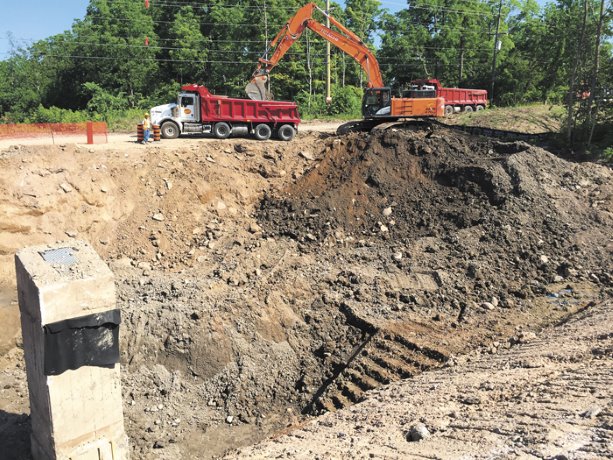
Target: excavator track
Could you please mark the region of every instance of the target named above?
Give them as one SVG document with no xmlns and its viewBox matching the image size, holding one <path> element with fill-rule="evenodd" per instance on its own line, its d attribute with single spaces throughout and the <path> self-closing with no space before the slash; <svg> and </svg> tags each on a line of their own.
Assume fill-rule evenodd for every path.
<svg viewBox="0 0 613 460">
<path fill-rule="evenodd" d="M 537 145 L 545 145 L 553 139 L 553 133 L 524 133 L 515 131 L 495 129 L 475 126 L 455 125 L 447 124 L 435 119 L 416 119 L 409 121 L 401 121 L 386 119 L 375 120 L 367 119 L 347 122 L 341 125 L 337 129 L 337 135 L 342 135 L 354 132 L 370 132 L 376 129 L 380 129 L 399 128 L 407 124 L 414 126 L 419 125 L 427 129 L 435 126 L 452 130 L 464 132 L 474 135 L 490 137 L 506 141 L 521 141 Z"/>
<path fill-rule="evenodd" d="M 338 127 L 336 132 L 338 135 L 342 135 L 354 132 L 369 132 L 378 126 L 385 123 L 390 123 L 390 120 L 383 120 L 385 119 L 377 120 L 365 119 L 363 120 L 357 120 L 348 122 L 343 124 Z"/>
</svg>

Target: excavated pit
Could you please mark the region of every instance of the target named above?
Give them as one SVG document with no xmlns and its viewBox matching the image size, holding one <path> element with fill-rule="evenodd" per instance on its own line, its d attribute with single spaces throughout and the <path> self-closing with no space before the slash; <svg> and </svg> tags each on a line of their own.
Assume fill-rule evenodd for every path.
<svg viewBox="0 0 613 460">
<path fill-rule="evenodd" d="M 519 328 L 540 326 L 573 313 L 611 290 L 609 236 L 611 193 L 610 171 L 594 165 L 575 165 L 522 142 L 503 142 L 421 125 L 322 140 L 318 160 L 290 183 L 267 191 L 256 207 L 258 242 L 236 246 L 223 256 L 223 269 L 213 268 L 206 280 L 183 280 L 182 288 L 159 279 L 137 289 L 144 295 L 167 283 L 157 306 L 148 299 L 161 320 L 148 334 L 150 338 L 164 338 L 156 362 L 202 382 L 197 395 L 215 410 L 219 422 L 206 425 L 205 431 L 225 438 L 224 424 L 261 430 L 247 436 L 246 443 L 301 421 L 299 415 L 315 415 L 340 409 L 361 401 L 371 389 L 445 365 L 453 357 L 470 350 L 509 340 Z M 238 281 L 222 274 L 229 269 L 235 274 L 246 273 L 243 257 L 258 250 L 274 255 L 274 263 L 259 264 L 263 274 Z M 187 297 L 186 308 L 177 316 L 173 292 Z M 211 279 L 220 279 L 225 287 L 209 297 Z M 155 345 L 141 354 L 155 356 Z M 586 244 L 582 232 L 589 232 L 590 244 Z M 152 313 L 140 311 L 141 317 L 150 318 Z M 134 324 L 147 320 L 132 318 Z"/>
<path fill-rule="evenodd" d="M 613 190 L 610 169 L 593 164 L 573 164 L 523 142 L 504 142 L 451 131 L 436 125 L 414 124 L 343 136 L 303 134 L 290 144 L 236 140 L 167 144 L 157 149 L 130 151 L 130 157 L 109 149 L 94 156 L 64 149 L 0 153 L 4 195 L 10 203 L 15 228 L 27 229 L 28 237 L 60 239 L 73 229 L 94 244 L 117 276 L 118 304 L 123 312 L 122 349 L 124 409 L 135 458 L 210 458 L 304 423 L 304 417 L 341 409 L 362 400 L 370 389 L 452 363 L 467 350 L 493 350 L 510 346 L 522 330 L 537 328 L 566 317 L 594 301 L 612 296 L 611 241 Z M 16 390 L 24 386 L 23 370 L 11 370 Z"/>
</svg>

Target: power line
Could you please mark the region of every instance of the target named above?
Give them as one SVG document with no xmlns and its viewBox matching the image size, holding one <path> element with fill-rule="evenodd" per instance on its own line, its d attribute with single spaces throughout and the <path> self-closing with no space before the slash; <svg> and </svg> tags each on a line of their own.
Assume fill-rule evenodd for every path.
<svg viewBox="0 0 613 460">
<path fill-rule="evenodd" d="M 199 9 L 213 10 L 219 8 L 227 9 L 236 8 L 244 9 L 263 10 L 264 6 L 236 4 L 223 5 L 219 4 L 215 5 L 211 5 L 200 3 L 189 2 L 185 3 L 168 1 L 150 1 L 150 7 L 153 8 L 158 6 L 165 7 L 186 7 L 186 6 Z M 297 11 L 298 8 L 290 7 L 275 7 L 276 10 Z M 109 4 L 120 4 L 126 5 L 134 2 L 108 1 Z"/>
<path fill-rule="evenodd" d="M 152 45 L 136 45 L 125 43 L 112 43 L 90 42 L 74 41 L 66 40 L 68 41 L 57 43 L 68 45 L 75 44 L 96 46 L 113 47 L 140 48 L 175 50 L 182 50 L 205 51 L 201 48 L 177 47 Z M 491 52 L 494 48 L 484 48 L 440 46 L 422 46 L 416 45 L 416 48 L 434 50 L 452 50 L 475 51 L 486 51 Z M 250 43 L 262 44 L 265 40 L 221 40 L 209 39 L 203 37 L 207 44 L 214 43 L 226 43 L 235 44 Z M 180 41 L 180 39 L 164 39 L 152 38 L 151 41 Z M 35 39 L 27 38 L 16 38 L 17 41 L 36 41 Z M 134 37 L 115 37 L 113 38 L 132 39 L 137 39 Z M 207 50 L 214 51 L 233 52 L 231 50 Z M 293 53 L 289 52 L 288 55 L 302 55 L 302 53 Z M 335 52 L 340 52 L 342 50 L 334 49 Z M 243 53 L 244 51 L 237 50 L 236 52 Z M 7 38 L 0 38 L 0 39 L 7 40 Z M 252 53 L 250 50 L 246 53 Z M 257 53 L 255 50 L 253 53 Z"/>
<path fill-rule="evenodd" d="M 481 2 L 478 0 L 455 0 L 456 2 L 465 3 L 468 5 L 475 6 L 486 6 L 490 6 L 485 3 Z M 395 6 L 402 6 L 406 7 L 407 6 L 407 2 L 400 2 L 389 0 L 380 0 L 381 5 L 382 4 L 387 4 Z M 424 3 L 423 1 L 422 4 Z"/>
<path fill-rule="evenodd" d="M 178 62 L 201 63 L 232 64 L 244 64 L 253 65 L 254 61 L 236 60 L 213 60 L 205 59 L 201 60 L 181 59 L 145 57 L 146 58 L 134 58 L 130 61 L 143 62 Z M 67 58 L 76 59 L 95 60 L 118 61 L 125 61 L 125 58 L 110 56 L 90 56 L 66 54 L 40 53 L 40 57 Z M 415 56 L 405 56 L 401 58 L 389 58 L 385 57 L 379 62 L 383 65 L 387 65 L 392 62 L 404 62 L 408 60 L 432 62 L 438 62 L 444 65 L 441 61 L 431 57 L 424 58 L 423 56 L 413 55 Z M 483 61 L 483 59 L 475 58 L 466 58 L 470 61 Z"/>
</svg>

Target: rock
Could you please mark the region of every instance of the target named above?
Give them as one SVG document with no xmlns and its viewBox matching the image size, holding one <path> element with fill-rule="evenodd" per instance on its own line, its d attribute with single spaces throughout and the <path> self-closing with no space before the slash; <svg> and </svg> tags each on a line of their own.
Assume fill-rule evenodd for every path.
<svg viewBox="0 0 613 460">
<path fill-rule="evenodd" d="M 539 258 L 539 259 L 542 264 L 546 264 L 549 263 L 549 258 L 545 255 L 541 255 Z"/>
<path fill-rule="evenodd" d="M 483 302 L 481 305 L 481 307 L 487 310 L 494 310 L 495 308 L 493 304 L 489 302 Z"/>
<path fill-rule="evenodd" d="M 382 212 L 383 216 L 387 217 L 391 215 L 392 213 L 392 208 L 390 207 L 385 207 Z"/>
<path fill-rule="evenodd" d="M 298 153 L 300 156 L 307 160 L 313 161 L 315 159 L 312 153 L 308 151 L 302 151 Z"/>
<path fill-rule="evenodd" d="M 140 262 L 137 264 L 137 268 L 139 268 L 143 270 L 151 271 L 152 268 L 150 263 L 146 262 Z"/>
<path fill-rule="evenodd" d="M 466 396 L 461 399 L 461 402 L 468 405 L 479 405 L 481 402 L 480 398 L 476 396 Z"/>
<path fill-rule="evenodd" d="M 494 296 L 493 298 L 492 296 L 491 303 L 494 307 L 498 307 L 499 305 L 499 300 L 498 298 Z"/>
<path fill-rule="evenodd" d="M 100 190 L 102 193 L 106 193 L 108 192 L 108 188 L 103 186 L 103 187 L 100 188 Z"/>
<path fill-rule="evenodd" d="M 381 233 L 385 233 L 389 231 L 389 228 L 385 225 L 381 225 L 380 227 L 380 231 Z"/>
<path fill-rule="evenodd" d="M 78 232 L 74 230 L 66 230 L 65 233 L 68 237 L 73 238 L 75 238 L 78 234 Z"/>
<path fill-rule="evenodd" d="M 232 424 L 232 423 L 234 419 L 235 418 L 231 415 L 228 415 L 226 419 L 226 423 L 231 424 Z"/>
<path fill-rule="evenodd" d="M 304 238 L 310 241 L 315 241 L 317 240 L 316 236 L 311 233 L 307 233 Z"/>
<path fill-rule="evenodd" d="M 556 283 L 562 282 L 565 279 L 561 276 L 559 275 L 555 275 L 553 281 Z"/>
<path fill-rule="evenodd" d="M 394 260 L 398 261 L 402 260 L 403 256 L 402 252 L 395 252 L 392 256 Z"/>
<path fill-rule="evenodd" d="M 411 427 L 406 437 L 408 442 L 417 442 L 430 437 L 431 435 L 429 431 L 423 423 L 417 423 Z"/>
<path fill-rule="evenodd" d="M 164 448 L 164 443 L 162 441 L 158 440 L 154 442 L 153 448 L 156 449 L 160 449 Z"/>
<path fill-rule="evenodd" d="M 66 193 L 68 193 L 72 191 L 73 189 L 73 187 L 69 184 L 65 182 L 60 184 L 60 188 Z"/>
<path fill-rule="evenodd" d="M 533 340 L 537 337 L 535 333 L 530 331 L 525 331 L 527 332 L 522 332 L 518 335 L 518 339 L 517 342 L 520 343 L 528 343 Z"/>
<path fill-rule="evenodd" d="M 247 151 L 247 147 L 242 144 L 237 144 L 234 146 L 234 150 L 238 153 L 244 153 Z"/>
<path fill-rule="evenodd" d="M 164 215 L 160 213 L 157 213 L 152 216 L 152 218 L 153 220 L 158 221 L 160 222 L 165 220 L 165 219 Z"/>
<path fill-rule="evenodd" d="M 588 409 L 580 414 L 582 418 L 593 418 L 597 416 L 602 410 L 602 408 L 597 406 L 593 406 Z"/>
<path fill-rule="evenodd" d="M 169 180 L 168 179 L 164 179 L 164 181 L 165 185 L 168 190 L 171 190 L 173 186 L 173 183 Z"/>
<path fill-rule="evenodd" d="M 262 230 L 260 226 L 255 222 L 252 222 L 249 227 L 249 232 L 252 233 L 257 233 L 261 231 Z"/>
</svg>

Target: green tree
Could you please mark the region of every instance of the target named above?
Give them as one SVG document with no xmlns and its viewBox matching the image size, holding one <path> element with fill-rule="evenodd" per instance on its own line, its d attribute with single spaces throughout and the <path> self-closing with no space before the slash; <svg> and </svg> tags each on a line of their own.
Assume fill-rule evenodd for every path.
<svg viewBox="0 0 613 460">
<path fill-rule="evenodd" d="M 202 81 L 205 75 L 204 66 L 204 62 L 207 58 L 209 49 L 211 42 L 202 33 L 200 27 L 200 19 L 194 12 L 192 6 L 184 6 L 178 11 L 170 28 L 170 36 L 172 39 L 172 46 L 169 52 L 170 58 L 174 61 L 172 67 L 178 74 L 177 79 L 181 82 L 193 82 Z"/>
<path fill-rule="evenodd" d="M 77 44 L 76 51 L 80 55 L 80 82 L 92 81 L 109 91 L 125 92 L 131 106 L 135 106 L 143 95 L 149 92 L 151 85 L 156 84 L 157 63 L 155 59 L 156 47 L 156 37 L 153 20 L 141 2 L 119 2 L 104 0 L 91 0 L 84 19 L 75 23 L 74 30 Z M 144 43 L 148 37 L 149 44 Z"/>
</svg>

